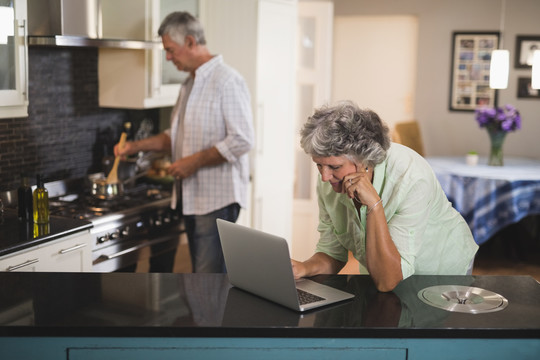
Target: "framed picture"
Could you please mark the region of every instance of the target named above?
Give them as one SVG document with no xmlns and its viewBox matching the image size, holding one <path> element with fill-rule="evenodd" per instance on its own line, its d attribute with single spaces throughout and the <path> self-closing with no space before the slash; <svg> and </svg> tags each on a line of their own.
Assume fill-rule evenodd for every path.
<svg viewBox="0 0 540 360">
<path fill-rule="evenodd" d="M 520 98 L 527 98 L 540 99 L 540 90 L 538 89 L 532 89 L 531 84 L 531 78 L 529 77 L 519 77 L 518 80 L 518 90 L 517 97 Z"/>
<path fill-rule="evenodd" d="M 540 50 L 540 35 L 518 35 L 516 38 L 515 63 L 515 68 L 531 68 L 532 64 L 534 50 Z"/>
<path fill-rule="evenodd" d="M 489 78 L 491 55 L 492 51 L 498 49 L 499 43 L 499 32 L 454 32 L 452 46 L 452 65 L 451 72 L 449 109 L 452 111 L 473 111 L 480 106 L 488 106 L 492 107 L 497 105 L 497 90 L 489 88 Z"/>
</svg>

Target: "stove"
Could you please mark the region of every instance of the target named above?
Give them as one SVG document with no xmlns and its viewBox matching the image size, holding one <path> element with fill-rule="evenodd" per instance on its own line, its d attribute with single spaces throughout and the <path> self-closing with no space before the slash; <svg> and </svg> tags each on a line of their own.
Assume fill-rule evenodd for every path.
<svg viewBox="0 0 540 360">
<path fill-rule="evenodd" d="M 112 199 L 104 200 L 94 197 L 90 192 L 90 186 L 83 179 L 46 183 L 45 186 L 49 192 L 49 207 L 51 215 L 75 218 L 90 221 L 93 225 L 91 232 L 94 242 L 92 253 L 93 261 L 93 271 L 98 272 L 127 271 L 126 269 L 134 271 L 138 263 L 171 250 L 177 246 L 180 234 L 184 231 L 181 217 L 179 212 L 170 208 L 171 192 L 166 186 L 141 182 L 125 188 L 123 194 Z"/>
</svg>

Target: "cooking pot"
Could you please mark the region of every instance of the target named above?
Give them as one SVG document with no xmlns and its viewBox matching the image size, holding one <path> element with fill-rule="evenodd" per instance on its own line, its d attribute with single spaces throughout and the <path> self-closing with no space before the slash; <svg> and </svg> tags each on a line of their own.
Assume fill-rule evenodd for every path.
<svg viewBox="0 0 540 360">
<path fill-rule="evenodd" d="M 91 195 L 99 199 L 106 200 L 111 199 L 123 194 L 123 183 L 119 181 L 115 183 L 108 183 L 103 173 L 102 173 L 88 177 L 92 183 L 91 188 Z"/>
<path fill-rule="evenodd" d="M 133 182 L 138 178 L 147 175 L 147 170 L 121 181 L 114 183 L 108 183 L 103 173 L 95 174 L 88 176 L 92 184 L 91 191 L 93 197 L 104 200 L 109 200 L 122 195 L 124 190 L 124 185 Z"/>
<path fill-rule="evenodd" d="M 98 179 L 93 181 L 92 186 L 92 195 L 97 198 L 107 200 L 114 198 L 120 195 L 122 195 L 123 191 L 123 184 L 119 182 L 117 183 L 107 183 L 107 179 Z"/>
</svg>

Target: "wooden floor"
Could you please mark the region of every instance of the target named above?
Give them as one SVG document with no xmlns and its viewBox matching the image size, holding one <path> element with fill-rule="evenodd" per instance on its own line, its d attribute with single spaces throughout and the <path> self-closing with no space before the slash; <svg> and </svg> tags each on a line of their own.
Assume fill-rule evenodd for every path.
<svg viewBox="0 0 540 360">
<path fill-rule="evenodd" d="M 187 239 L 182 238 L 177 252 L 175 264 L 174 268 L 174 272 L 179 273 L 188 273 L 192 272 L 191 262 L 189 254 L 189 248 L 187 243 Z"/>
<path fill-rule="evenodd" d="M 496 237 L 481 245 L 476 257 L 473 274 L 482 275 L 530 275 L 540 282 L 540 237 L 536 236 L 524 242 L 517 241 L 500 236 Z"/>
</svg>

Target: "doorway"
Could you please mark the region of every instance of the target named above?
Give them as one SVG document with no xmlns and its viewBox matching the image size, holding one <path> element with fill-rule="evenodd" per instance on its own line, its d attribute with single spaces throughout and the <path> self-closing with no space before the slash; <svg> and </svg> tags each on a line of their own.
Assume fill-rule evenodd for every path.
<svg viewBox="0 0 540 360">
<path fill-rule="evenodd" d="M 291 252 L 294 259 L 302 261 L 310 257 L 314 252 L 318 237 L 318 207 L 316 194 L 317 170 L 310 159 L 299 146 L 299 132 L 304 122 L 314 109 L 325 104 L 347 99 L 354 101 L 361 107 L 369 108 L 378 113 L 392 130 L 395 123 L 414 118 L 414 96 L 416 72 L 418 25 L 417 17 L 411 16 L 333 16 L 333 4 L 329 2 L 298 2 L 297 57 L 297 84 L 295 170 L 293 209 L 293 235 Z M 353 265 L 350 269 L 359 267 Z"/>
</svg>

